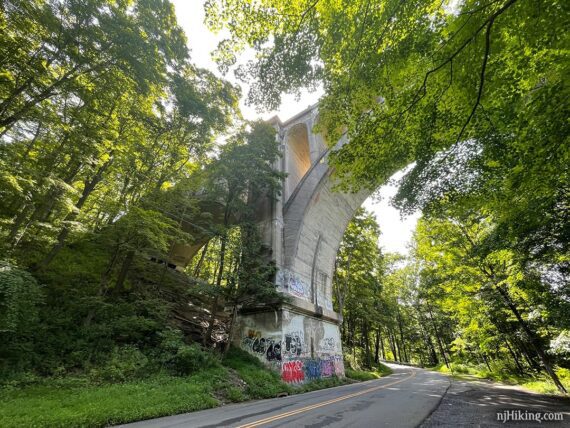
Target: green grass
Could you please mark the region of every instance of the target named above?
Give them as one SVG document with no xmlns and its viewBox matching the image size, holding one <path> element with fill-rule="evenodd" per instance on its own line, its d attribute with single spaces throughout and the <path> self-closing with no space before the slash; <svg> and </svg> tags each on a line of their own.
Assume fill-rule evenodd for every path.
<svg viewBox="0 0 570 428">
<path fill-rule="evenodd" d="M 235 370 L 247 385 L 245 390 L 246 398 L 250 398 L 254 399 L 261 398 L 270 398 L 275 397 L 281 394 L 289 394 L 294 391 L 290 386 L 281 381 L 280 377 L 276 372 L 268 370 L 259 360 L 246 352 L 237 348 L 231 348 L 223 361 L 224 365 Z"/>
<path fill-rule="evenodd" d="M 360 381 L 365 381 L 370 380 L 377 379 L 381 377 L 386 376 L 392 373 L 391 369 L 385 365 L 380 362 L 377 367 L 372 370 L 356 370 L 349 367 L 345 367 L 345 373 L 346 377 L 352 379 Z"/>
<path fill-rule="evenodd" d="M 212 395 L 214 385 L 222 380 L 226 370 L 222 368 L 214 368 L 194 376 L 180 378 L 164 375 L 158 375 L 147 379 L 125 383 L 76 387 L 57 387 L 45 385 L 32 386 L 20 389 L 4 389 L 0 394 L 0 427 L 37 427 L 102 426 L 214 407 L 219 403 Z"/>
<path fill-rule="evenodd" d="M 353 370 L 347 367 L 347 380 L 335 377 L 309 382 L 299 386 L 292 386 L 282 382 L 278 374 L 266 368 L 254 357 L 238 349 L 231 349 L 220 365 L 205 369 L 193 375 L 180 377 L 162 373 L 152 375 L 145 379 L 131 380 L 120 383 L 95 383 L 84 377 L 36 379 L 30 385 L 6 386 L 0 388 L 0 428 L 21 427 L 98 427 L 211 408 L 227 402 L 239 402 L 251 399 L 270 398 L 285 394 L 296 394 L 350 383 L 351 379 L 362 380 L 375 379 L 392 371 L 384 365 L 372 371 Z"/>
<path fill-rule="evenodd" d="M 559 394 L 559 391 L 549 377 L 542 373 L 538 375 L 524 377 L 510 373 L 504 370 L 496 371 L 490 371 L 485 367 L 454 363 L 450 363 L 451 369 L 447 368 L 443 363 L 429 369 L 452 375 L 455 378 L 464 380 L 485 379 L 496 381 L 512 385 L 517 385 L 534 392 L 546 394 Z M 570 370 L 566 369 L 558 369 L 557 373 L 562 383 L 566 389 L 570 391 Z"/>
<path fill-rule="evenodd" d="M 295 394 L 308 392 L 332 387 L 339 386 L 351 383 L 347 378 L 341 378 L 334 376 L 333 377 L 320 379 L 311 381 L 297 386 L 292 387 L 293 391 Z"/>
</svg>

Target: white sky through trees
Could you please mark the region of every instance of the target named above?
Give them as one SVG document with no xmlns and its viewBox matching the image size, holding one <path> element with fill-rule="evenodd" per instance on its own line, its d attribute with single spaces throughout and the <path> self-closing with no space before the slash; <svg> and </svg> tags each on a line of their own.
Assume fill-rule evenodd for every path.
<svg viewBox="0 0 570 428">
<path fill-rule="evenodd" d="M 203 0 L 170 0 L 174 5 L 179 23 L 186 33 L 193 63 L 200 67 L 208 69 L 220 76 L 220 74 L 210 54 L 217 46 L 218 42 L 223 38 L 223 34 L 212 34 L 204 24 L 204 17 Z M 415 214 L 401 219 L 399 211 L 389 204 L 389 199 L 396 193 L 396 187 L 392 185 L 384 185 L 379 192 L 380 200 L 370 198 L 364 202 L 364 208 L 374 213 L 382 231 L 380 246 L 387 252 L 407 253 L 407 247 L 420 214 Z M 313 93 L 303 92 L 298 101 L 294 95 L 285 95 L 282 99 L 282 103 L 278 111 L 258 113 L 254 107 L 245 105 L 244 96 L 240 101 L 240 106 L 245 119 L 269 118 L 276 114 L 284 121 L 318 101 L 323 92 L 320 90 Z M 246 95 L 247 89 L 243 83 L 235 81 L 232 71 L 223 77 L 242 87 L 242 93 Z M 240 58 L 244 61 L 253 57 L 252 52 L 247 52 Z"/>
</svg>

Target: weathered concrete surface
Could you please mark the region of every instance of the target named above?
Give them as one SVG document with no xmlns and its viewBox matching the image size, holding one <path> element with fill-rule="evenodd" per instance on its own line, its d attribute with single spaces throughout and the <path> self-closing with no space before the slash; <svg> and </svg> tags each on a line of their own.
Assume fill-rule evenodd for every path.
<svg viewBox="0 0 570 428">
<path fill-rule="evenodd" d="M 271 241 L 274 259 L 280 270 L 276 282 L 282 292 L 311 303 L 315 306 L 315 314 L 327 310 L 332 312 L 332 280 L 335 257 L 347 224 L 370 193 L 366 190 L 356 194 L 345 193 L 336 191 L 332 172 L 327 162 L 327 158 L 329 151 L 322 135 L 311 132 L 316 122 L 318 113 L 316 107 L 311 107 L 283 124 L 276 118 L 273 122 L 277 129 L 284 155 L 285 161 L 280 164 L 281 171 L 288 173 L 290 165 L 287 161 L 293 140 L 297 153 L 301 153 L 298 147 L 303 144 L 309 148 L 302 153 L 309 153 L 310 167 L 301 180 L 293 180 L 297 185 L 292 191 L 289 186 L 290 182 L 284 183 L 283 199 L 274 204 L 272 215 L 276 220 L 272 226 L 277 229 L 271 234 L 282 238 Z M 348 142 L 344 137 L 334 146 L 337 148 Z M 299 133 L 300 126 L 309 132 Z M 306 141 L 301 141 L 300 135 L 305 135 Z"/>
<path fill-rule="evenodd" d="M 306 381 L 334 376 L 344 377 L 344 370 L 341 345 L 338 325 L 285 307 L 272 312 L 261 312 L 241 315 L 238 321 L 234 343 L 258 358 L 265 364 L 280 372 L 283 380 L 290 383 L 302 383 Z"/>
<path fill-rule="evenodd" d="M 238 323 L 239 337 L 235 337 L 235 342 L 281 373 L 286 382 L 303 382 L 307 380 L 335 375 L 342 376 L 344 372 L 339 326 L 340 316 L 333 311 L 332 282 L 335 258 L 346 227 L 356 211 L 369 195 L 369 191 L 352 194 L 336 191 L 331 169 L 327 162 L 329 150 L 322 135 L 312 132 L 317 120 L 318 112 L 314 105 L 284 123 L 275 117 L 271 122 L 276 129 L 282 156 L 275 164 L 275 168 L 287 174 L 282 184 L 283 192 L 279 199 L 263 206 L 258 214 L 260 228 L 265 244 L 272 249 L 272 256 L 278 269 L 276 280 L 277 289 L 290 297 L 290 302 L 280 310 L 263 314 L 242 314 Z M 344 136 L 332 150 L 348 143 Z"/>
</svg>

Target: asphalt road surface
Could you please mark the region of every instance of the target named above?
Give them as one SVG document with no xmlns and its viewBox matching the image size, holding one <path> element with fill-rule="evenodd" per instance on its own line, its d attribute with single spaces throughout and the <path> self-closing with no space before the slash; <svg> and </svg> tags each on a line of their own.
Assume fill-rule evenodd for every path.
<svg viewBox="0 0 570 428">
<path fill-rule="evenodd" d="M 286 397 L 229 405 L 213 409 L 138 422 L 124 426 L 133 427 L 202 427 L 237 427 L 242 428 L 265 427 L 385 427 L 432 427 L 436 426 L 467 427 L 506 426 L 514 423 L 517 427 L 538 426 L 570 426 L 570 401 L 522 392 L 511 388 L 500 389 L 494 384 L 479 382 L 457 382 L 442 374 L 409 367 L 390 365 L 395 373 L 381 379 L 332 388 Z M 564 422 L 545 422 L 535 425 L 523 422 L 497 422 L 497 413 L 506 409 L 520 409 L 544 412 L 564 412 Z"/>
</svg>

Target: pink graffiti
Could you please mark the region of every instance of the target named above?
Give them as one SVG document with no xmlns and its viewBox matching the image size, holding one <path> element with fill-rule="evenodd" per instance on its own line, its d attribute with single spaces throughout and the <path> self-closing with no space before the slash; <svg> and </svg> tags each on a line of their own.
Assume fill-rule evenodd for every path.
<svg viewBox="0 0 570 428">
<path fill-rule="evenodd" d="M 335 365 L 333 361 L 331 360 L 322 360 L 321 363 L 321 376 L 324 377 L 328 377 L 332 376 L 336 373 L 335 370 Z"/>
<path fill-rule="evenodd" d="M 334 361 L 334 369 L 336 376 L 341 377 L 343 377 L 345 375 L 343 359 L 342 358 L 337 356 Z"/>
<path fill-rule="evenodd" d="M 299 360 L 284 362 L 282 365 L 282 377 L 283 381 L 290 383 L 294 383 L 303 382 L 305 377 L 303 367 L 303 362 Z"/>
</svg>

